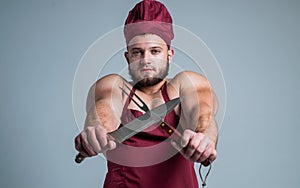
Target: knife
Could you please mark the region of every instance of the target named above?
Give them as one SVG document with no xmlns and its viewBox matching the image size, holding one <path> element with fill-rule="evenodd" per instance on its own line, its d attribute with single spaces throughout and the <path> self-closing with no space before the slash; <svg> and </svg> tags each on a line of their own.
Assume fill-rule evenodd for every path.
<svg viewBox="0 0 300 188">
<path fill-rule="evenodd" d="M 127 139 L 144 130 L 154 124 L 159 122 L 170 112 L 180 103 L 181 99 L 179 98 L 175 98 L 149 111 L 135 119 L 118 129 L 112 132 L 107 134 L 107 136 L 108 140 L 112 140 L 121 143 Z M 76 163 L 80 163 L 86 158 L 79 153 L 76 156 L 75 161 Z"/>
</svg>

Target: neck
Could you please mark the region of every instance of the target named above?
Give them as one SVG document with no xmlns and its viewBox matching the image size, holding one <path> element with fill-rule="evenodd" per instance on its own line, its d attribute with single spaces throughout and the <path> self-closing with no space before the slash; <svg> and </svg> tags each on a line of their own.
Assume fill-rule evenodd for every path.
<svg viewBox="0 0 300 188">
<path fill-rule="evenodd" d="M 166 80 L 164 78 L 163 80 L 156 84 L 152 86 L 147 86 L 139 87 L 137 88 L 143 92 L 143 93 L 151 95 L 152 94 L 154 94 L 160 91 L 160 90 L 164 84 Z"/>
</svg>

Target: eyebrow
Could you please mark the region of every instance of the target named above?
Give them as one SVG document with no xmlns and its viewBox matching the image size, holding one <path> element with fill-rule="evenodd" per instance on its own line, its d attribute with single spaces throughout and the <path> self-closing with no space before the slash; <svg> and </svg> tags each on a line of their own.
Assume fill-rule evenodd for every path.
<svg viewBox="0 0 300 188">
<path fill-rule="evenodd" d="M 130 49 L 130 51 L 139 50 L 143 49 L 142 48 L 134 47 Z"/>
<path fill-rule="evenodd" d="M 163 47 L 157 46 L 153 46 L 148 48 L 149 49 L 159 49 L 163 50 Z M 144 48 L 136 47 L 134 47 L 129 50 L 131 51 L 136 50 L 140 50 Z"/>
<path fill-rule="evenodd" d="M 154 47 L 150 47 L 150 49 L 157 49 L 155 48 L 164 49 L 162 47 L 158 46 L 152 46 Z"/>
</svg>

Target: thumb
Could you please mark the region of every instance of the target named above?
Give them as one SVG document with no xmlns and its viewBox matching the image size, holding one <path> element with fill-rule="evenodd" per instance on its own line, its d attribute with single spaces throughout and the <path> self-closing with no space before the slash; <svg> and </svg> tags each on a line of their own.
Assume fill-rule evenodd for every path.
<svg viewBox="0 0 300 188">
<path fill-rule="evenodd" d="M 171 141 L 171 145 L 180 153 L 181 153 L 182 156 L 186 156 L 184 154 L 184 151 L 182 147 L 178 145 L 175 141 Z"/>
<path fill-rule="evenodd" d="M 196 133 L 194 131 L 186 129 L 185 131 L 184 129 L 184 131 L 181 138 L 181 147 L 186 147 L 188 144 L 190 140 Z"/>
<path fill-rule="evenodd" d="M 182 147 L 179 146 L 176 142 L 172 140 L 171 143 L 171 144 L 177 151 L 181 151 Z"/>
<path fill-rule="evenodd" d="M 112 150 L 116 148 L 116 142 L 112 140 L 108 140 L 107 146 L 108 150 Z"/>
</svg>

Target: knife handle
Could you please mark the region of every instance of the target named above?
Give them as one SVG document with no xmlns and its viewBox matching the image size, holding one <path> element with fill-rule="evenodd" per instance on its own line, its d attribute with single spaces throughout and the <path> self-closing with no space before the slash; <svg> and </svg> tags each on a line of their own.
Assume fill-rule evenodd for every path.
<svg viewBox="0 0 300 188">
<path fill-rule="evenodd" d="M 79 164 L 86 158 L 80 153 L 78 153 L 75 158 L 75 162 Z"/>
<path fill-rule="evenodd" d="M 84 156 L 80 153 L 78 153 L 75 158 L 75 162 L 78 164 L 79 164 L 87 157 Z M 107 135 L 107 140 L 110 141 L 115 141 L 115 139 L 109 132 Z M 102 148 L 105 150 L 107 147 Z"/>
<path fill-rule="evenodd" d="M 182 134 L 175 128 L 164 121 L 163 120 L 160 124 L 160 125 L 171 137 L 174 141 L 178 143 L 181 138 Z"/>
</svg>

